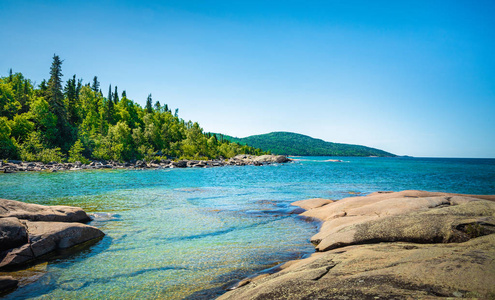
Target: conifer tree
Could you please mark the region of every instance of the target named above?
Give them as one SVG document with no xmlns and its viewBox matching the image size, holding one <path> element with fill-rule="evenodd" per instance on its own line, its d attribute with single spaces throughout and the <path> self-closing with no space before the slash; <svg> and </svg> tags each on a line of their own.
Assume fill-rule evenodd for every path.
<svg viewBox="0 0 495 300">
<path fill-rule="evenodd" d="M 109 124 L 113 124 L 114 122 L 114 103 L 112 99 L 111 92 L 109 97 L 106 101 L 106 109 L 105 111 L 106 115 L 106 119 Z"/>
<path fill-rule="evenodd" d="M 76 99 L 79 99 L 79 95 L 82 87 L 82 81 L 84 80 L 80 79 L 77 81 L 76 92 Z"/>
<path fill-rule="evenodd" d="M 122 98 L 127 97 L 126 95 L 126 91 L 124 89 L 122 93 Z"/>
<path fill-rule="evenodd" d="M 107 99 L 110 101 L 113 101 L 112 88 L 110 83 L 109 88 Z"/>
<path fill-rule="evenodd" d="M 23 91 L 21 99 L 21 106 L 22 104 L 21 113 L 23 113 L 28 112 L 29 108 L 28 102 L 29 92 L 29 81 L 25 79 L 24 84 Z"/>
<path fill-rule="evenodd" d="M 64 149 L 68 150 L 67 146 L 71 144 L 70 129 L 67 120 L 67 112 L 63 102 L 62 81 L 62 70 L 61 68 L 62 62 L 58 56 L 54 54 L 51 68 L 50 73 L 50 78 L 48 82 L 47 99 L 50 106 L 51 111 L 57 118 L 57 127 L 60 134 L 54 139 L 56 146 L 60 146 Z"/>
<path fill-rule="evenodd" d="M 145 109 L 147 113 L 151 113 L 153 112 L 152 101 L 152 96 L 150 93 L 147 98 Z"/>
<path fill-rule="evenodd" d="M 12 82 L 13 78 L 13 73 L 12 68 L 10 68 L 9 73 L 9 83 Z"/>
<path fill-rule="evenodd" d="M 160 112 L 161 112 L 161 105 L 159 101 L 156 101 L 154 105 L 155 111 Z"/>
<path fill-rule="evenodd" d="M 73 78 L 68 80 L 65 87 L 65 94 L 67 101 L 67 118 L 69 122 L 72 126 L 75 126 L 78 122 L 78 118 L 76 110 L 76 103 L 78 95 L 76 84 L 76 75 L 73 75 Z"/>
<path fill-rule="evenodd" d="M 99 91 L 100 83 L 98 81 L 97 76 L 94 76 L 93 80 L 92 89 L 95 93 L 95 94 Z"/>
<path fill-rule="evenodd" d="M 114 104 L 118 104 L 119 100 L 118 92 L 117 87 L 118 86 L 115 86 L 115 90 L 113 94 L 113 98 Z"/>
<path fill-rule="evenodd" d="M 52 101 L 52 105 L 62 106 L 63 95 L 62 90 L 62 78 L 63 74 L 61 72 L 61 66 L 62 62 L 58 56 L 54 54 L 53 60 L 50 72 L 50 78 L 48 82 L 48 88 L 50 100 Z"/>
</svg>

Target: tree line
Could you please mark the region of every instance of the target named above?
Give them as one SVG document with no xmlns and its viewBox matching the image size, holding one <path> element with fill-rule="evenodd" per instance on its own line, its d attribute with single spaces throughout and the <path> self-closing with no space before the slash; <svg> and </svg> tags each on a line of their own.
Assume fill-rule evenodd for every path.
<svg viewBox="0 0 495 300">
<path fill-rule="evenodd" d="M 120 94 L 117 87 L 109 86 L 108 94 L 104 98 L 97 76 L 89 83 L 83 84 L 83 80 L 74 75 L 64 83 L 62 79 L 62 61 L 59 56 L 53 55 L 49 81 L 43 80 L 37 87 L 20 73 L 13 73 L 11 68 L 8 76 L 0 78 L 0 159 L 20 159 L 26 161 L 50 161 L 87 162 L 91 160 L 104 160 L 127 161 L 135 159 L 158 159 L 162 158 L 201 159 L 229 158 L 239 154 L 265 154 L 262 150 L 224 140 L 220 142 L 215 135 L 204 132 L 197 122 L 186 121 L 178 117 L 178 108 L 173 113 L 166 104 L 162 105 L 159 101 L 153 102 L 151 93 L 148 97 L 144 108 L 127 97 L 125 90 Z"/>
</svg>

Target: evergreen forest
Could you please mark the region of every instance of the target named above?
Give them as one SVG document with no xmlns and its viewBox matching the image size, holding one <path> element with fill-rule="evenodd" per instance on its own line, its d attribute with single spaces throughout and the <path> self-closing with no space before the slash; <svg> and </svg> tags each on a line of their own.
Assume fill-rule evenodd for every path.
<svg viewBox="0 0 495 300">
<path fill-rule="evenodd" d="M 148 160 L 165 158 L 188 159 L 206 159 L 229 158 L 239 154 L 263 155 L 262 150 L 224 140 L 219 140 L 216 135 L 204 132 L 197 122 L 185 121 L 178 116 L 178 108 L 172 113 L 168 106 L 157 101 L 153 102 L 151 93 L 148 97 L 144 108 L 126 96 L 125 90 L 119 93 L 117 86 L 110 86 L 105 98 L 96 75 L 91 82 L 85 83 L 74 75 L 64 83 L 62 79 L 62 59 L 54 54 L 48 81 L 44 80 L 37 86 L 20 73 L 10 71 L 7 77 L 0 77 L 0 159 L 51 162 L 71 162 L 80 161 L 87 164 L 91 160 L 103 160 L 126 161 L 137 159 L 144 159 Z"/>
</svg>

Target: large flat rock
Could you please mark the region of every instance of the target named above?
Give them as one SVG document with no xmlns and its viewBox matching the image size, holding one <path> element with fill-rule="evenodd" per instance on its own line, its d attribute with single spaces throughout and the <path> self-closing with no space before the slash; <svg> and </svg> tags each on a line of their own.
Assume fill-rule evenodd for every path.
<svg viewBox="0 0 495 300">
<path fill-rule="evenodd" d="M 462 243 L 440 244 L 386 243 L 367 245 L 351 246 L 315 254 L 309 258 L 292 263 L 289 267 L 279 272 L 260 279 L 223 295 L 218 299 L 234 299 L 238 300 L 249 299 L 426 299 L 450 297 L 460 297 L 490 299 L 495 295 L 495 267 L 493 262 L 495 258 L 495 235 L 488 235 Z"/>
<path fill-rule="evenodd" d="M 404 191 L 393 193 L 374 193 L 368 196 L 347 198 L 320 206 L 316 205 L 302 214 L 307 217 L 323 220 L 320 232 L 311 238 L 318 252 L 306 259 L 285 264 L 280 272 L 254 280 L 250 283 L 225 294 L 219 299 L 386 299 L 458 297 L 495 298 L 495 204 L 493 195 L 465 195 L 416 191 Z M 295 203 L 301 206 L 311 207 L 314 199 Z"/>
<path fill-rule="evenodd" d="M 80 207 L 64 206 L 48 206 L 26 203 L 18 201 L 4 199 L 0 199 L 0 218 L 13 217 L 33 221 L 62 222 L 87 222 L 91 220 L 87 214 Z"/>
<path fill-rule="evenodd" d="M 0 252 L 0 268 L 5 267 L 12 267 L 24 264 L 39 258 L 48 253 L 61 249 L 66 249 L 76 245 L 100 238 L 105 235 L 102 231 L 95 227 L 79 223 L 59 222 L 42 222 L 20 221 L 24 226 L 28 234 L 28 238 L 25 243 L 7 249 Z"/>
</svg>

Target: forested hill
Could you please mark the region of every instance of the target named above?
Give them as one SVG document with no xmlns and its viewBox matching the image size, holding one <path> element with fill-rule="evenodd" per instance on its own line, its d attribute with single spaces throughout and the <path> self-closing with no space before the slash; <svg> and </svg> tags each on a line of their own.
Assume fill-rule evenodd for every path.
<svg viewBox="0 0 495 300">
<path fill-rule="evenodd" d="M 53 161 L 88 162 L 88 159 L 124 161 L 136 159 L 158 159 L 166 157 L 192 159 L 229 158 L 238 154 L 264 154 L 261 150 L 224 141 L 220 141 L 213 135 L 204 133 L 198 123 L 184 120 L 178 117 L 178 108 L 173 114 L 168 106 L 152 100 L 151 93 L 148 97 L 144 108 L 127 97 L 125 90 L 119 95 L 117 86 L 108 86 L 108 96 L 104 97 L 96 75 L 91 82 L 85 83 L 74 75 L 64 82 L 62 78 L 62 60 L 54 54 L 48 81 L 43 80 L 37 87 L 20 73 L 11 72 L 8 76 L 0 77 L 0 159 L 16 159 L 47 162 Z"/>
<path fill-rule="evenodd" d="M 269 151 L 274 154 L 302 156 L 374 156 L 391 157 L 396 155 L 377 149 L 359 145 L 344 144 L 328 142 L 308 136 L 300 134 L 288 132 L 273 132 L 271 133 L 251 136 L 243 138 L 237 138 L 217 133 L 217 137 L 221 140 L 229 140 L 229 141 L 260 148 L 265 151 Z"/>
</svg>

